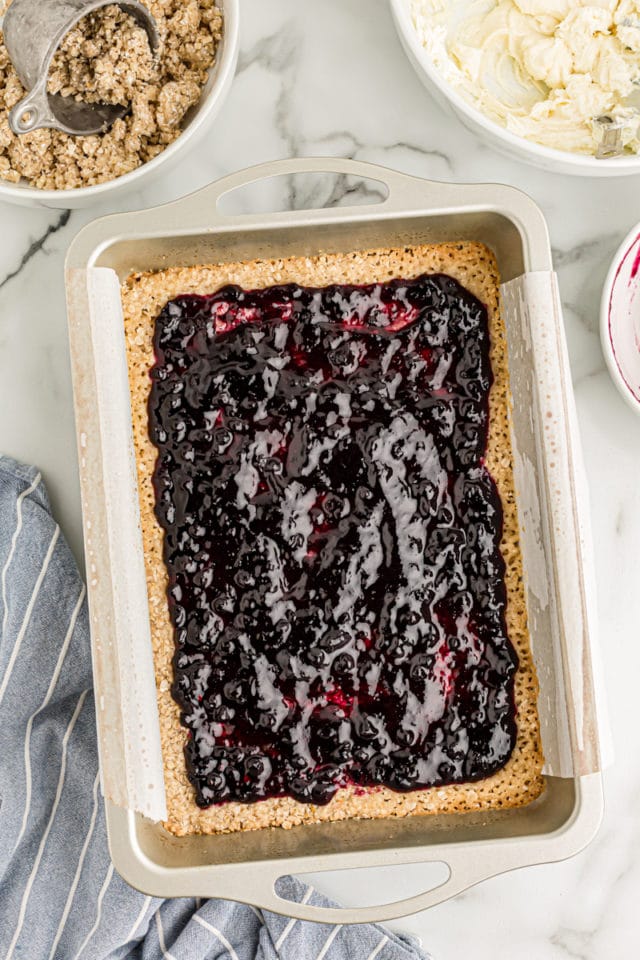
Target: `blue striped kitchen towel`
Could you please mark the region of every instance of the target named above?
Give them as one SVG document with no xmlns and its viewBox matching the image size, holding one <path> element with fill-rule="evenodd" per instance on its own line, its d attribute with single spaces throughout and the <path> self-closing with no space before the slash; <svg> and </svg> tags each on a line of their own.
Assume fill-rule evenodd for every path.
<svg viewBox="0 0 640 960">
<path fill-rule="evenodd" d="M 148 898 L 129 887 L 115 872 L 108 855 L 105 823 L 99 785 L 86 597 L 84 587 L 71 554 L 52 515 L 40 472 L 0 455 L 0 579 L 2 628 L 0 634 L 0 955 L 3 960 L 162 960 L 375 960 L 417 960 L 427 957 L 413 940 L 375 926 L 336 926 L 299 922 L 228 901 L 183 899 L 163 900 Z M 287 879 L 281 893 L 290 899 L 328 906 L 324 898 L 292 877 Z"/>
</svg>

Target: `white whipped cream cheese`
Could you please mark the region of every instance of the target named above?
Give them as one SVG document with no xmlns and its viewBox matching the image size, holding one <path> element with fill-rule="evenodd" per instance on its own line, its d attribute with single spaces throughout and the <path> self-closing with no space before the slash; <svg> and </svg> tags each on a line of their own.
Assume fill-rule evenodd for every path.
<svg viewBox="0 0 640 960">
<path fill-rule="evenodd" d="M 640 0 L 448 0 L 410 0 L 414 25 L 438 72 L 480 111 L 515 134 L 549 147 L 580 153 L 596 153 L 603 131 L 594 118 L 606 115 L 621 123 L 623 140 L 628 151 L 640 152 L 639 120 L 637 114 L 625 104 L 625 99 L 635 92 L 640 81 Z"/>
</svg>

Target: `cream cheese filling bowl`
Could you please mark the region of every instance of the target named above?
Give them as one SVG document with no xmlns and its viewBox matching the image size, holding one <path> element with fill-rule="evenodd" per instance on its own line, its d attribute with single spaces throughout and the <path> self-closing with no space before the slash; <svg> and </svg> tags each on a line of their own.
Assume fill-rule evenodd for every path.
<svg viewBox="0 0 640 960">
<path fill-rule="evenodd" d="M 236 67 L 239 49 L 240 0 L 219 0 L 218 5 L 223 14 L 223 32 L 216 56 L 216 60 L 198 102 L 187 114 L 187 121 L 181 134 L 164 150 L 151 160 L 116 179 L 95 185 L 64 190 L 43 190 L 21 183 L 13 184 L 0 179 L 0 200 L 24 206 L 64 209 L 86 207 L 108 196 L 120 195 L 142 188 L 159 175 L 168 172 L 198 143 L 221 108 L 230 90 Z"/>
<path fill-rule="evenodd" d="M 413 22 L 410 0 L 390 0 L 392 15 L 401 41 L 411 63 L 425 85 L 437 101 L 455 115 L 465 126 L 484 140 L 510 157 L 528 162 L 538 167 L 552 172 L 586 176 L 618 176 L 640 174 L 640 155 L 628 155 L 607 159 L 598 159 L 592 156 L 564 151 L 541 145 L 516 135 L 485 115 L 452 86 L 436 67 L 420 39 Z"/>
</svg>

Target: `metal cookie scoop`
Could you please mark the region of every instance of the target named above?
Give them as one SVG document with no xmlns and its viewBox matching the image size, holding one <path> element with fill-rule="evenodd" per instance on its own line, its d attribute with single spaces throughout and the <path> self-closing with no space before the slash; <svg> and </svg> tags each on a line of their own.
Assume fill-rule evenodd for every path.
<svg viewBox="0 0 640 960">
<path fill-rule="evenodd" d="M 623 155 L 625 148 L 624 134 L 640 128 L 640 88 L 638 88 L 623 102 L 623 109 L 616 115 L 602 115 L 594 118 L 593 126 L 599 139 L 598 148 L 596 154 L 596 159 L 607 159 Z"/>
<path fill-rule="evenodd" d="M 122 105 L 82 103 L 73 98 L 47 92 L 48 75 L 52 59 L 64 37 L 76 23 L 89 13 L 114 3 L 135 19 L 147 32 L 152 53 L 158 50 L 160 41 L 155 19 L 147 8 L 135 0 L 13 0 L 6 14 L 2 25 L 5 45 L 20 80 L 28 93 L 9 113 L 9 123 L 14 133 L 21 134 L 43 127 L 53 128 L 71 135 L 88 135 L 103 132 L 117 119 L 128 112 L 128 107 Z"/>
<path fill-rule="evenodd" d="M 608 159 L 620 156 L 624 153 L 623 129 L 625 129 L 626 123 L 620 120 L 616 120 L 608 115 L 602 115 L 594 118 L 593 122 L 593 126 L 599 139 L 597 151 L 595 155 L 597 159 Z"/>
<path fill-rule="evenodd" d="M 624 153 L 624 145 L 623 132 L 635 124 L 636 130 L 640 125 L 640 84 L 635 80 L 636 88 L 622 105 L 625 111 L 624 115 L 617 116 L 603 115 L 594 118 L 594 126 L 600 138 L 596 155 L 597 159 L 607 159 L 620 156 Z M 625 17 L 620 23 L 619 27 L 640 30 L 640 18 Z"/>
</svg>

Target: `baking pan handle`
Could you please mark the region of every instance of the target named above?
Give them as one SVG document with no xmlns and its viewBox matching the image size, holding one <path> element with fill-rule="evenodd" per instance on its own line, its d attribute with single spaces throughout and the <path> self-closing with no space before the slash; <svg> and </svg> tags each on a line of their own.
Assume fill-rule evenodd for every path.
<svg viewBox="0 0 640 960">
<path fill-rule="evenodd" d="M 476 851 L 472 861 L 469 851 L 461 849 L 459 853 L 448 851 L 445 857 L 436 857 L 433 862 L 443 862 L 450 872 L 447 879 L 438 885 L 422 893 L 409 898 L 392 902 L 357 908 L 325 908 L 281 898 L 276 891 L 276 884 L 282 873 L 282 868 L 274 864 L 271 872 L 261 868 L 252 879 L 251 903 L 260 908 L 301 920 L 337 924 L 377 923 L 384 922 L 413 914 L 437 905 L 457 895 L 472 886 L 508 870 L 522 866 L 522 858 L 511 857 L 502 850 L 497 858 L 491 850 Z M 226 877 L 224 897 L 247 902 L 247 879 L 244 873 L 238 883 L 238 895 L 234 896 L 234 884 L 232 878 Z M 311 863 L 309 871 L 315 870 Z"/>
<path fill-rule="evenodd" d="M 386 197 L 367 205 L 340 208 L 341 216 L 348 215 L 349 210 L 361 217 L 366 208 L 407 210 L 415 206 L 417 189 L 421 201 L 438 206 L 459 203 L 461 189 L 475 190 L 475 186 L 463 187 L 459 185 L 416 178 L 382 166 L 349 159 L 348 158 L 293 158 L 269 162 L 250 167 L 217 180 L 187 197 L 166 205 L 162 209 L 168 212 L 174 207 L 180 210 L 181 225 L 199 231 L 210 229 L 213 224 L 244 223 L 251 214 L 227 216 L 219 210 L 219 202 L 225 196 L 238 189 L 260 181 L 277 177 L 314 173 L 333 173 L 378 182 L 387 189 Z M 303 218 L 311 207 L 306 210 L 271 212 L 267 215 L 270 223 L 283 216 L 288 221 L 297 217 Z M 325 208 L 314 212 L 335 216 L 335 208 Z M 136 214 L 137 225 L 144 221 L 144 212 Z M 153 215 L 156 227 L 158 212 L 157 208 Z"/>
<path fill-rule="evenodd" d="M 264 213 L 248 213 L 237 215 L 227 215 L 220 211 L 219 203 L 224 196 L 250 184 L 278 177 L 312 173 L 333 173 L 377 182 L 386 188 L 386 197 L 371 203 L 339 208 L 340 218 L 360 217 L 368 208 L 386 212 L 414 210 L 417 203 L 427 209 L 448 209 L 471 203 L 477 199 L 479 187 L 475 184 L 444 183 L 411 176 L 376 164 L 336 157 L 302 157 L 262 163 L 222 178 L 183 198 L 152 209 L 124 215 L 135 217 L 135 233 L 144 233 L 148 225 L 156 233 L 164 228 L 172 229 L 179 223 L 180 228 L 199 233 L 205 233 L 213 229 L 233 225 L 246 228 L 249 223 L 259 225 L 274 225 L 282 221 L 288 223 L 305 220 L 312 211 L 315 222 L 323 217 L 331 218 L 336 216 L 336 207 L 312 208 Z"/>
</svg>

